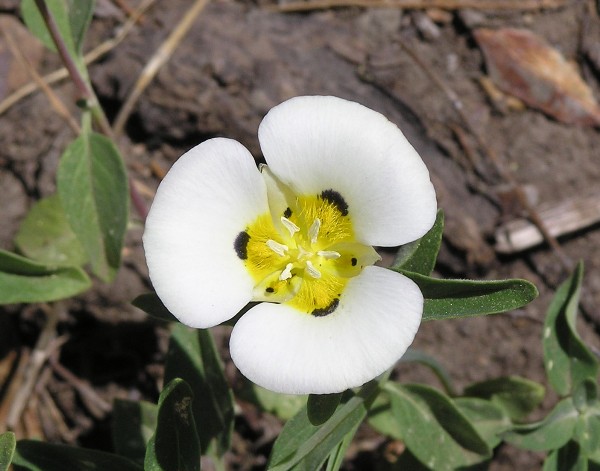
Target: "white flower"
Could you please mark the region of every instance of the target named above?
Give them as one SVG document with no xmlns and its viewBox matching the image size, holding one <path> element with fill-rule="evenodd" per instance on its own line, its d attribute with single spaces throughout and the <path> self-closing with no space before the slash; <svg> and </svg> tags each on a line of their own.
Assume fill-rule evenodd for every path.
<svg viewBox="0 0 600 471">
<path fill-rule="evenodd" d="M 269 390 L 294 394 L 338 392 L 361 385 L 387 370 L 402 356 L 414 338 L 422 317 L 423 297 L 418 287 L 408 278 L 373 264 L 380 258 L 372 246 L 398 246 L 422 237 L 434 224 L 436 209 L 435 193 L 424 163 L 397 127 L 380 114 L 361 105 L 334 97 L 311 96 L 291 99 L 273 108 L 261 123 L 258 135 L 267 165 L 258 170 L 249 151 L 236 141 L 221 138 L 211 139 L 190 150 L 175 163 L 159 187 L 145 226 L 144 243 L 151 281 L 165 306 L 184 324 L 205 329 L 229 320 L 250 301 L 263 301 L 244 314 L 232 330 L 230 348 L 233 361 L 246 377 Z"/>
</svg>

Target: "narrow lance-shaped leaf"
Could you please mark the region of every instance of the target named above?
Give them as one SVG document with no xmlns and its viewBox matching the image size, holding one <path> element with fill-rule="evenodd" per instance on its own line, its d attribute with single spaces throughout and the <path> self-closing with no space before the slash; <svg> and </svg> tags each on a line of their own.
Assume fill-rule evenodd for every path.
<svg viewBox="0 0 600 471">
<path fill-rule="evenodd" d="M 543 471 L 588 471 L 588 460 L 584 453 L 583 454 L 581 448 L 575 441 L 571 441 L 560 448 L 552 450 L 548 455 L 543 465 Z"/>
<path fill-rule="evenodd" d="M 0 435 L 0 471 L 7 471 L 12 461 L 16 446 L 16 440 L 14 432 L 6 432 Z"/>
<path fill-rule="evenodd" d="M 549 381 L 553 388 L 561 395 L 566 395 L 585 379 L 595 380 L 598 374 L 598 360 L 582 341 L 579 336 L 576 329 L 576 320 L 581 284 L 583 277 L 583 264 L 579 263 L 573 275 L 559 287 L 548 310 L 544 325 L 543 338 L 544 362 Z"/>
<path fill-rule="evenodd" d="M 465 389 L 464 396 L 472 396 L 490 400 L 504 409 L 512 420 L 517 421 L 522 420 L 538 406 L 542 401 L 545 394 L 545 389 L 543 385 L 527 379 L 515 376 L 496 378 L 471 385 Z"/>
<path fill-rule="evenodd" d="M 33 260 L 53 266 L 82 266 L 87 260 L 84 252 L 76 236 L 73 232 L 67 220 L 61 205 L 59 195 L 54 195 L 39 200 L 31 209 L 22 223 L 14 241 L 20 252 Z"/>
<path fill-rule="evenodd" d="M 143 466 L 146 451 L 146 447 L 156 428 L 158 410 L 157 405 L 144 401 L 115 400 L 112 416 L 112 436 L 114 448 L 118 454 L 138 463 Z"/>
<path fill-rule="evenodd" d="M 435 266 L 441 243 L 444 225 L 444 214 L 442 210 L 438 210 L 435 223 L 431 229 L 421 238 L 403 246 L 398 250 L 395 261 L 391 268 L 395 270 L 402 270 L 425 275 L 430 275 Z"/>
<path fill-rule="evenodd" d="M 178 320 L 164 305 L 158 296 L 154 293 L 146 293 L 136 297 L 132 302 L 132 305 L 142 310 L 149 315 L 157 319 L 168 322 L 178 322 Z"/>
<path fill-rule="evenodd" d="M 487 443 L 490 448 L 494 448 L 502 442 L 501 434 L 508 431 L 512 428 L 512 423 L 506 412 L 503 408 L 488 400 L 470 397 L 462 397 L 452 400 L 460 412 L 469 420 L 483 440 Z"/>
<path fill-rule="evenodd" d="M 68 15 L 73 41 L 76 49 L 79 54 L 81 53 L 81 49 L 87 30 L 92 19 L 95 4 L 95 0 L 68 0 Z"/>
<path fill-rule="evenodd" d="M 297 470 L 316 470 L 324 463 L 328 456 L 349 433 L 365 418 L 369 405 L 379 390 L 377 383 L 371 382 L 364 386 L 357 395 L 347 394 L 332 416 L 323 424 L 316 426 L 310 423 L 306 408 L 302 409 L 297 415 L 288 422 L 275 442 L 269 462 L 268 470 L 272 471 Z"/>
<path fill-rule="evenodd" d="M 57 25 L 60 34 L 69 52 L 76 61 L 80 55 L 85 34 L 92 18 L 95 2 L 94 0 L 44 0 Z M 43 18 L 34 0 L 21 0 L 21 12 L 26 25 L 31 32 L 49 49 L 56 52 L 56 47 Z"/>
<path fill-rule="evenodd" d="M 31 440 L 19 440 L 13 460 L 16 469 L 24 469 L 28 471 L 63 471 L 67 470 L 88 471 L 108 470 L 113 471 L 142 471 L 141 467 L 128 459 L 109 453 L 101 451 L 57 444 L 52 444 Z"/>
<path fill-rule="evenodd" d="M 578 418 L 578 412 L 573 403 L 572 398 L 567 398 L 559 402 L 549 414 L 541 421 L 536 423 L 519 426 L 503 435 L 504 439 L 510 443 L 522 448 L 535 451 L 542 451 L 556 449 L 561 447 L 567 443 L 573 437 L 575 428 Z"/>
<path fill-rule="evenodd" d="M 402 385 L 389 382 L 386 386 L 386 390 L 390 395 L 394 415 L 402 428 L 404 441 L 407 447 L 416 458 L 433 470 L 453 470 L 483 461 L 491 455 L 491 450 L 470 422 L 456 407 L 449 398 L 433 388 L 423 385 Z"/>
<path fill-rule="evenodd" d="M 313 425 L 319 425 L 323 423 L 331 417 L 340 403 L 342 397 L 342 393 L 336 393 L 334 394 L 313 394 L 309 395 L 307 403 L 307 414 L 310 421 Z"/>
<path fill-rule="evenodd" d="M 451 396 L 455 396 L 456 394 L 455 389 L 452 383 L 450 376 L 444 367 L 433 357 L 419 350 L 413 348 L 409 348 L 402 357 L 400 361 L 403 362 L 415 362 L 420 363 L 430 368 L 432 371 L 439 379 L 447 393 Z"/>
<path fill-rule="evenodd" d="M 167 356 L 165 371 L 165 382 L 175 378 L 182 378 L 188 383 L 194 392 L 194 399 L 192 408 L 202 449 L 205 454 L 214 453 L 219 456 L 229 449 L 234 417 L 233 396 L 224 375 L 223 368 L 218 352 L 209 330 L 192 330 L 180 324 L 174 324 Z"/>
<path fill-rule="evenodd" d="M 504 312 L 522 307 L 530 302 L 538 296 L 538 292 L 535 286 L 526 280 L 516 279 L 493 281 L 480 281 L 445 279 L 437 279 L 415 273 L 400 270 L 400 272 L 414 281 L 420 288 L 425 299 L 423 317 L 423 321 L 476 316 Z"/>
<path fill-rule="evenodd" d="M 56 47 L 43 18 L 36 4 L 35 0 L 21 0 L 21 13 L 24 21 L 29 30 L 50 50 L 56 52 Z M 45 4 L 52 15 L 57 26 L 59 32 L 69 52 L 75 56 L 77 49 L 74 42 L 69 19 L 67 2 L 64 0 L 44 0 Z"/>
<path fill-rule="evenodd" d="M 87 290 L 91 285 L 91 281 L 82 269 L 75 267 L 50 267 L 33 261 L 26 258 L 0 249 L 0 304 L 43 302 L 55 301 L 73 296 Z"/>
<path fill-rule="evenodd" d="M 127 175 L 120 154 L 112 142 L 104 136 L 85 130 L 76 140 L 71 143 L 61 158 L 57 175 L 57 185 L 62 205 L 70 225 L 83 247 L 95 273 L 106 282 L 112 280 L 120 264 L 122 246 L 128 219 L 129 204 Z"/>
<path fill-rule="evenodd" d="M 192 405 L 193 395 L 189 385 L 181 379 L 174 379 L 166 385 L 159 397 L 157 427 L 155 433 L 149 442 L 147 447 L 144 464 L 144 471 L 200 471 L 200 452 L 199 441 L 192 411 Z"/>
<path fill-rule="evenodd" d="M 332 451 L 330 452 L 325 469 L 325 471 L 339 471 L 343 463 L 346 452 L 352 441 L 360 424 L 361 423 L 357 423 L 344 437 Z"/>
</svg>

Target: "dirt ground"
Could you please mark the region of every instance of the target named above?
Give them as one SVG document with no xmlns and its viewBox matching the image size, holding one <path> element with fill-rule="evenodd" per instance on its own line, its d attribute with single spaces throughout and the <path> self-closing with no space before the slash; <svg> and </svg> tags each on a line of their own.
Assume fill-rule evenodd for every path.
<svg viewBox="0 0 600 471">
<path fill-rule="evenodd" d="M 520 27 L 537 33 L 573 63 L 595 95 L 600 96 L 600 64 L 585 44 L 600 43 L 593 1 L 566 0 L 563 6 L 524 11 L 516 7 L 503 10 L 403 10 L 396 8 L 341 8 L 295 13 L 274 12 L 271 1 L 223 1 L 212 1 L 195 22 L 192 29 L 140 99 L 119 143 L 131 172 L 149 203 L 160 176 L 186 150 L 209 137 L 224 136 L 240 140 L 260 160 L 256 128 L 269 108 L 294 95 L 331 94 L 359 102 L 383 113 L 400 127 L 428 164 L 446 220 L 445 236 L 436 272 L 438 276 L 489 279 L 521 276 L 537 284 L 541 297 L 518 312 L 489 317 L 425 323 L 417 335 L 414 346 L 436 357 L 447 368 L 459 389 L 473 382 L 502 375 L 519 375 L 544 383 L 540 328 L 553 291 L 566 275 L 556 255 L 545 245 L 511 256 L 494 252 L 494 230 L 503 222 L 522 215 L 518 205 L 511 204 L 506 180 L 498 176 L 473 137 L 475 131 L 538 205 L 558 205 L 562 200 L 600 192 L 600 135 L 597 128 L 562 123 L 528 106 L 516 110 L 493 100 L 480 83 L 489 73 L 473 33 L 478 28 Z M 116 280 L 110 287 L 97 282 L 93 290 L 61 305 L 64 313 L 56 330 L 65 340 L 54 363 L 44 368 L 36 388 L 39 404 L 53 403 L 59 418 L 37 416 L 33 404 L 20 437 L 40 435 L 48 440 L 110 450 L 110 410 L 102 407 L 116 398 L 157 400 L 168 333 L 165 326 L 151 320 L 128 304 L 136 296 L 150 289 L 140 241 L 143 225 L 134 215 L 124 255 L 124 264 Z M 55 113 L 41 92 L 21 100 L 0 116 L 0 248 L 8 249 L 25 213 L 35 200 L 54 193 L 57 161 L 73 133 Z M 95 89 L 110 116 L 114 116 L 130 92 L 139 73 L 192 2 L 188 0 L 157 1 L 123 42 L 89 68 Z M 0 418 L 10 409 L 11 394 L 18 390 L 19 368 L 35 343 L 45 316 L 39 306 L 6 306 L 0 311 Z M 580 334 L 598 351 L 600 347 L 600 226 L 596 224 L 559 240 L 569 259 L 586 261 L 583 298 L 586 311 L 580 322 Z M 233 450 L 228 459 L 232 469 L 261 470 L 280 422 L 244 403 L 237 418 Z M 98 5 L 85 50 L 113 36 L 126 18 L 116 3 L 103 0 Z M 364 427 L 344 469 L 371 469 L 390 444 Z M 540 469 L 543 456 L 501 446 L 490 468 L 495 471 Z M 0 35 L 0 100 L 28 77 L 12 77 L 18 68 Z M 22 46 L 42 74 L 59 67 L 58 58 L 24 37 Z M 401 365 L 396 373 L 402 381 L 436 381 L 423 367 Z M 0 12 L 6 21 L 18 18 L 17 1 L 0 0 Z M 74 111 L 73 88 L 62 81 L 53 88 Z M 468 170 L 465 158 L 470 152 L 477 155 L 483 171 Z M 468 129 L 455 110 L 457 100 L 472 125 Z M 227 332 L 221 329 L 218 335 L 227 358 Z M 227 372 L 235 385 L 238 373 L 228 359 Z M 95 394 L 86 398 L 77 387 L 91 386 Z M 550 391 L 543 403 L 547 409 L 557 399 Z"/>
</svg>

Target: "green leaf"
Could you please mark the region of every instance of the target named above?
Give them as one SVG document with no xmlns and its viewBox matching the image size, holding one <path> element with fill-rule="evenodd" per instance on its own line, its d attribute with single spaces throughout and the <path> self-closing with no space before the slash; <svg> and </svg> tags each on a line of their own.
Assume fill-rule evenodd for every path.
<svg viewBox="0 0 600 471">
<path fill-rule="evenodd" d="M 52 444 L 31 440 L 19 440 L 13 460 L 15 471 L 25 470 L 32 471 L 63 471 L 67 470 L 90 471 L 108 470 L 113 471 L 142 471 L 141 467 L 128 459 L 112 454 L 101 451 L 57 444 Z"/>
<path fill-rule="evenodd" d="M 62 208 L 58 195 L 54 195 L 38 201 L 31 209 L 22 224 L 15 238 L 15 243 L 18 248 L 25 256 L 42 263 L 53 266 L 82 266 L 87 260 L 84 252 L 69 224 Z"/>
<path fill-rule="evenodd" d="M 594 355 L 581 340 L 576 330 L 576 321 L 578 305 L 583 274 L 583 264 L 579 263 L 572 276 L 561 285 L 557 291 L 550 306 L 545 320 L 543 338 L 544 362 L 549 382 L 555 391 L 561 395 L 566 395 L 576 388 L 578 384 L 588 378 L 595 380 L 598 374 L 598 361 Z"/>
<path fill-rule="evenodd" d="M 401 247 L 398 251 L 394 262 L 391 268 L 394 270 L 400 270 L 407 271 L 424 275 L 430 275 L 434 268 L 441 243 L 444 225 L 444 212 L 440 209 L 437 213 L 436 220 L 433 226 L 422 238 Z"/>
<path fill-rule="evenodd" d="M 179 322 L 177 318 L 166 308 L 158 296 L 154 293 L 146 293 L 136 297 L 132 302 L 132 305 L 142 310 L 149 315 L 157 319 L 168 322 Z"/>
<path fill-rule="evenodd" d="M 423 317 L 423 321 L 485 315 L 503 312 L 519 308 L 529 303 L 539 295 L 535 286 L 526 280 L 514 279 L 495 281 L 482 281 L 439 279 L 401 270 L 400 272 L 414 281 L 420 287 L 425 299 Z"/>
<path fill-rule="evenodd" d="M 80 54 L 86 32 L 92 19 L 95 5 L 95 0 L 67 0 L 68 4 L 69 20 L 73 41 L 77 52 Z"/>
<path fill-rule="evenodd" d="M 95 2 L 92 0 L 44 0 L 52 15 L 69 53 L 76 58 L 81 55 L 81 48 L 85 34 L 92 18 Z M 48 30 L 41 14 L 34 0 L 22 0 L 21 5 L 21 12 L 25 23 L 30 31 L 50 50 L 56 52 L 56 47 Z"/>
<path fill-rule="evenodd" d="M 521 421 L 538 406 L 543 400 L 545 393 L 545 388 L 540 384 L 527 379 L 515 376 L 509 376 L 492 379 L 471 385 L 465 389 L 464 395 L 488 399 L 504 409 L 513 421 Z"/>
<path fill-rule="evenodd" d="M 58 191 L 64 211 L 71 227 L 81 243 L 95 273 L 106 282 L 113 279 L 120 264 L 121 251 L 128 218 L 129 205 L 127 176 L 121 156 L 112 141 L 101 135 L 91 132 L 84 132 L 69 145 L 62 157 L 58 167 L 57 180 Z"/>
<path fill-rule="evenodd" d="M 368 407 L 378 391 L 378 387 L 375 382 L 371 382 L 361 388 L 359 393 L 343 400 L 329 420 L 323 424 L 316 426 L 310 423 L 306 408 L 302 409 L 298 414 L 287 423 L 274 444 L 269 462 L 268 470 L 273 471 L 293 470 L 300 471 L 313 471 L 317 469 L 323 464 L 327 457 L 349 433 L 359 425 L 366 416 Z"/>
<path fill-rule="evenodd" d="M 239 393 L 239 397 L 258 406 L 262 410 L 276 416 L 285 421 L 289 420 L 297 414 L 307 404 L 308 395 L 292 395 L 277 393 L 261 387 L 249 381 L 245 381 L 244 385 Z"/>
<path fill-rule="evenodd" d="M 571 441 L 560 448 L 551 451 L 544 462 L 543 471 L 587 471 L 588 467 L 587 458 L 582 453 L 580 447 L 576 442 Z"/>
<path fill-rule="evenodd" d="M 383 390 L 374 400 L 368 412 L 368 421 L 369 425 L 382 435 L 390 437 L 397 440 L 403 440 L 402 428 L 392 412 L 391 403 L 388 393 Z"/>
<path fill-rule="evenodd" d="M 334 394 L 313 394 L 309 395 L 307 403 L 307 414 L 310 422 L 314 425 L 320 425 L 329 419 L 333 414 L 340 403 L 342 397 L 342 393 L 336 393 Z"/>
<path fill-rule="evenodd" d="M 34 0 L 22 0 L 21 5 L 21 13 L 24 21 L 29 30 L 49 49 L 54 52 L 57 51 L 53 40 L 47 28 L 43 18 Z M 69 52 L 74 55 L 76 51 L 68 15 L 68 4 L 66 0 L 44 0 L 55 22 Z"/>
<path fill-rule="evenodd" d="M 70 297 L 87 290 L 91 285 L 91 281 L 82 269 L 74 267 L 49 267 L 12 253 L 0 249 L 0 304 L 43 302 L 53 301 Z"/>
<path fill-rule="evenodd" d="M 327 463 L 324 471 L 338 471 L 341 467 L 344 460 L 345 454 L 353 439 L 360 424 L 361 423 L 357 423 L 353 429 L 345 435 L 341 442 L 332 450 L 327 459 Z"/>
<path fill-rule="evenodd" d="M 463 397 L 452 400 L 460 412 L 469 420 L 483 440 L 487 443 L 490 448 L 494 448 L 502 442 L 501 434 L 511 429 L 512 423 L 505 410 L 501 407 L 490 401 L 478 398 L 461 398 Z"/>
<path fill-rule="evenodd" d="M 218 457 L 230 448 L 234 415 L 233 396 L 224 375 L 223 368 L 218 352 L 209 330 L 192 330 L 180 324 L 174 324 L 167 355 L 165 371 L 165 382 L 169 381 L 174 378 L 182 378 L 188 383 L 194 392 L 193 411 L 202 450 L 206 454 L 213 448 Z"/>
<path fill-rule="evenodd" d="M 445 368 L 433 357 L 421 351 L 411 348 L 409 348 L 400 360 L 402 362 L 418 362 L 430 368 L 439 379 L 447 393 L 452 396 L 456 396 L 456 393 L 449 375 Z"/>
<path fill-rule="evenodd" d="M 144 471 L 200 471 L 200 447 L 192 410 L 193 395 L 190 386 L 183 380 L 178 378 L 170 381 L 161 393 L 159 400 L 157 426 L 155 433 L 148 443 L 145 457 L 144 466 Z"/>
<path fill-rule="evenodd" d="M 114 448 L 118 454 L 130 459 L 143 466 L 147 444 L 151 438 L 157 426 L 157 421 L 158 409 L 156 405 L 145 401 L 133 401 L 117 399 L 114 404 L 112 416 L 112 436 Z"/>
<path fill-rule="evenodd" d="M 7 471 L 12 461 L 16 446 L 16 440 L 14 432 L 6 432 L 0 435 L 0 471 Z"/>
<path fill-rule="evenodd" d="M 513 430 L 506 433 L 503 438 L 510 443 L 527 450 L 540 451 L 556 449 L 561 447 L 567 443 L 573 437 L 579 414 L 573 403 L 572 398 L 566 398 L 559 402 L 549 414 L 542 421 L 531 424 L 516 426 Z"/>
<path fill-rule="evenodd" d="M 491 450 L 470 422 L 456 407 L 449 398 L 433 388 L 423 385 L 404 385 L 388 382 L 385 388 L 390 395 L 393 412 L 403 431 L 404 441 L 407 447 L 416 458 L 430 468 L 436 470 L 454 470 L 460 467 L 474 464 L 482 461 L 491 456 Z"/>
<path fill-rule="evenodd" d="M 575 439 L 581 446 L 585 454 L 591 458 L 600 457 L 600 402 L 598 399 L 598 387 L 596 383 L 590 380 L 586 380 L 578 385 L 573 394 L 573 402 L 580 415 L 575 430 Z"/>
</svg>

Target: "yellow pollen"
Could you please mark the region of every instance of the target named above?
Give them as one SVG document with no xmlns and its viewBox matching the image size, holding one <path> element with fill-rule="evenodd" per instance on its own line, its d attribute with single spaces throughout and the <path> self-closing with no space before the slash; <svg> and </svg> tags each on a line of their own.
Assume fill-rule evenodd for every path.
<svg viewBox="0 0 600 471">
<path fill-rule="evenodd" d="M 331 314 L 338 307 L 342 293 L 349 279 L 359 274 L 363 268 L 376 262 L 380 257 L 372 247 L 357 242 L 354 232 L 348 206 L 341 195 L 333 190 L 328 190 L 319 195 L 297 196 L 282 215 L 266 213 L 260 216 L 242 231 L 235 241 L 234 247 L 256 284 L 252 300 L 285 303 L 305 313 L 321 316 Z"/>
</svg>

